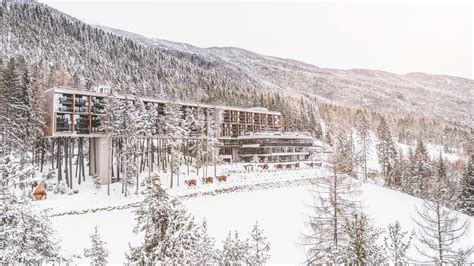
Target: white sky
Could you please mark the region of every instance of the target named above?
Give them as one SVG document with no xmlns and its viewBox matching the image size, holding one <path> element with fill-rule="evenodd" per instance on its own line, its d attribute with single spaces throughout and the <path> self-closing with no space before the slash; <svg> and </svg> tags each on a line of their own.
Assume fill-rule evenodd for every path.
<svg viewBox="0 0 474 266">
<path fill-rule="evenodd" d="M 268 55 L 295 59 L 322 67 L 347 69 L 352 68 L 363 68 L 384 70 L 397 73 L 422 72 L 437 74 L 445 74 L 474 78 L 473 59 L 473 22 L 474 4 L 467 2 L 454 4 L 445 2 L 390 3 L 334 2 L 327 3 L 317 2 L 213 2 L 139 2 L 107 1 L 103 2 L 81 1 L 63 1 L 41 0 L 51 6 L 86 22 L 100 24 L 140 34 L 145 36 L 192 44 L 200 47 L 219 46 L 233 46 Z"/>
</svg>

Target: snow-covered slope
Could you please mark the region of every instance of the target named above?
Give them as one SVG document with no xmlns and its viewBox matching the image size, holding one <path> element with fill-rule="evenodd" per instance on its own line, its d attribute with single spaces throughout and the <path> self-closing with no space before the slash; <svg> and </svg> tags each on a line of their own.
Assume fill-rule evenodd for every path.
<svg viewBox="0 0 474 266">
<path fill-rule="evenodd" d="M 190 199 L 184 202 L 190 212 L 194 214 L 198 220 L 206 219 L 211 236 L 215 237 L 219 247 L 229 230 L 238 230 L 241 237 L 247 236 L 256 220 L 262 227 L 271 244 L 271 257 L 268 263 L 279 264 L 298 264 L 304 262 L 305 258 L 304 249 L 301 245 L 301 234 L 306 229 L 304 224 L 308 210 L 304 205 L 311 202 L 312 197 L 307 186 L 224 194 L 211 197 L 201 197 Z M 56 217 L 52 218 L 52 223 L 62 238 L 62 246 L 72 253 L 81 254 L 83 249 L 90 245 L 88 236 L 92 233 L 94 226 L 98 225 L 101 234 L 107 243 L 110 254 L 110 263 L 124 263 L 124 252 L 128 251 L 128 243 L 137 243 L 141 236 L 133 235 L 132 230 L 135 223 L 132 209 L 77 215 Z M 416 226 L 412 219 L 415 215 L 415 207 L 421 205 L 421 200 L 402 193 L 370 184 L 361 186 L 361 197 L 364 211 L 376 226 L 385 228 L 389 224 L 398 220 L 405 231 L 415 230 Z M 472 229 L 459 241 L 459 246 L 466 247 L 473 244 L 474 235 Z M 413 245 L 409 252 L 409 256 L 413 259 L 422 259 Z M 463 215 L 461 219 L 469 219 L 473 225 L 474 219 Z M 78 263 L 87 263 L 87 260 L 79 260 Z"/>
</svg>

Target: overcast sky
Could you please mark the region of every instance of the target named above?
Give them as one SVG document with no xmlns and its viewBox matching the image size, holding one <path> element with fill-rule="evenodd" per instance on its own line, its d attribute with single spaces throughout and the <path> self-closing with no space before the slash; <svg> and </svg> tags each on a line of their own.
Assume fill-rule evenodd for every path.
<svg viewBox="0 0 474 266">
<path fill-rule="evenodd" d="M 473 4 L 468 2 L 454 4 L 450 3 L 371 3 L 343 2 L 339 3 L 305 2 L 296 3 L 284 2 L 239 3 L 225 2 L 190 3 L 178 2 L 135 2 L 43 1 L 51 6 L 86 22 L 100 24 L 133 32 L 149 37 L 188 43 L 201 47 L 220 46 L 233 46 L 268 55 L 295 59 L 326 68 L 363 68 L 384 70 L 397 73 L 422 72 L 437 74 L 445 74 L 473 78 Z"/>
</svg>

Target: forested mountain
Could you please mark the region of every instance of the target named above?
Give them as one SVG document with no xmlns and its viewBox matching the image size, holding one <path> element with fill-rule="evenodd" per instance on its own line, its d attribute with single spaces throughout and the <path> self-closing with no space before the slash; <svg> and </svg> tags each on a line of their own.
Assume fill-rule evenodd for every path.
<svg viewBox="0 0 474 266">
<path fill-rule="evenodd" d="M 177 43 L 164 40 L 152 39 L 118 30 L 102 27 L 103 29 L 135 40 L 147 46 L 156 48 L 161 52 L 193 62 L 199 67 L 216 71 L 221 73 L 244 86 L 257 86 L 257 88 L 268 89 L 291 95 L 298 94 L 317 97 L 335 103 L 362 107 L 381 112 L 392 112 L 420 116 L 445 119 L 472 126 L 474 121 L 469 113 L 474 97 L 473 91 L 474 80 L 451 76 L 432 75 L 421 73 L 413 73 L 402 75 L 377 70 L 357 69 L 344 70 L 322 68 L 294 60 L 261 55 L 241 49 L 232 47 L 220 47 L 200 48 L 184 43 Z"/>
<path fill-rule="evenodd" d="M 319 116 L 323 117 L 327 124 L 332 127 L 343 126 L 352 122 L 357 108 L 364 108 L 375 121 L 381 115 L 386 116 L 398 137 L 413 139 L 422 136 L 434 142 L 441 142 L 440 133 L 455 135 L 449 139 L 459 145 L 459 140 L 469 141 L 471 131 L 474 123 L 470 110 L 474 101 L 472 89 L 474 85 L 473 80 L 449 76 L 440 76 L 417 73 L 401 75 L 381 71 L 356 69 L 348 70 L 326 69 L 293 60 L 261 55 L 237 48 L 199 48 L 191 45 L 155 39 L 151 39 L 135 34 L 109 28 L 89 25 L 45 5 L 27 1 L 3 1 L 0 10 L 0 54 L 5 59 L 20 55 L 29 63 L 38 65 L 50 74 L 44 87 L 57 86 L 68 86 L 86 89 L 95 84 L 110 84 L 123 92 L 132 90 L 141 95 L 156 97 L 162 96 L 214 103 L 247 106 L 262 106 L 283 112 L 287 120 L 288 130 L 320 131 Z"/>
</svg>

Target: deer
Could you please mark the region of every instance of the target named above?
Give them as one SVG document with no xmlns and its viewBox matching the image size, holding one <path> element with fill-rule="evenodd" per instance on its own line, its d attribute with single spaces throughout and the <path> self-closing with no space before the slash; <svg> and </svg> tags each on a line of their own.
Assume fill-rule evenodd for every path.
<svg viewBox="0 0 474 266">
<path fill-rule="evenodd" d="M 184 181 L 186 185 L 190 186 L 188 187 L 196 186 L 197 184 L 196 179 L 189 179 L 191 180 L 186 180 Z"/>
</svg>

